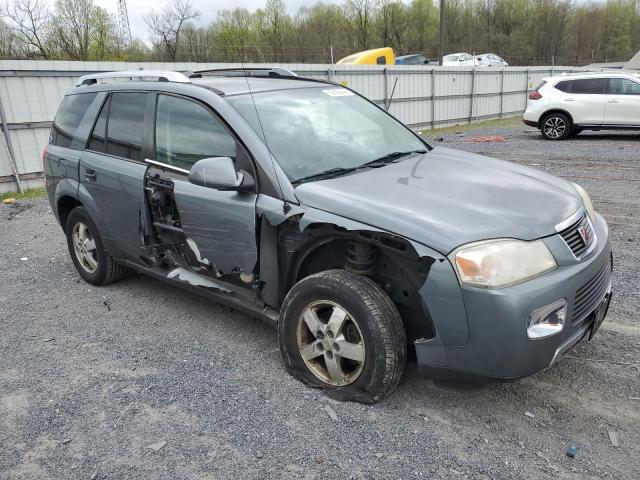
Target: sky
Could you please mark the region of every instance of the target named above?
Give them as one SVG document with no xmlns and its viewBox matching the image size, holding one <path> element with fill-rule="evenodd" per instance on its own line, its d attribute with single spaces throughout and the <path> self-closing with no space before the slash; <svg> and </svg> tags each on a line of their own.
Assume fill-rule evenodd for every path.
<svg viewBox="0 0 640 480">
<path fill-rule="evenodd" d="M 190 0 L 195 8 L 200 11 L 200 17 L 196 22 L 197 24 L 206 25 L 214 20 L 217 10 L 228 9 L 239 7 L 253 11 L 264 6 L 267 0 Z M 168 3 L 168 0 L 158 0 L 154 1 L 144 0 L 127 0 L 127 7 L 131 31 L 133 37 L 137 37 L 146 42 L 148 40 L 146 30 L 146 26 L 143 19 L 143 14 L 149 11 L 151 7 L 158 10 Z M 284 0 L 289 13 L 293 14 L 302 6 L 309 6 L 314 4 L 319 0 Z M 113 13 L 117 13 L 117 0 L 100 0 L 95 3 Z M 329 3 L 335 3 L 336 0 L 329 0 Z"/>
</svg>

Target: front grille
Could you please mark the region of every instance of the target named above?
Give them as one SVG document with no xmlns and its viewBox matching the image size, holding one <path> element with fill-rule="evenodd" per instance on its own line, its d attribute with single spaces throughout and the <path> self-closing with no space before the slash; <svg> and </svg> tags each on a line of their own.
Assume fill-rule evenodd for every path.
<svg viewBox="0 0 640 480">
<path fill-rule="evenodd" d="M 576 291 L 574 302 L 572 320 L 572 324 L 575 324 L 582 320 L 596 308 L 607 292 L 610 282 L 612 267 L 611 261 L 608 261 L 600 271 L 591 279 Z"/>
<path fill-rule="evenodd" d="M 593 243 L 595 239 L 595 234 L 587 215 L 585 214 L 576 222 L 567 228 L 559 232 L 561 236 L 576 258 L 579 258 L 586 252 Z"/>
</svg>

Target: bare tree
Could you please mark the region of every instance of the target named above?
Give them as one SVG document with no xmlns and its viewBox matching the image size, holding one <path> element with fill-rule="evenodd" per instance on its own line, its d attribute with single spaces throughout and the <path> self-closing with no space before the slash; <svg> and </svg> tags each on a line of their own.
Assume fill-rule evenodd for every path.
<svg viewBox="0 0 640 480">
<path fill-rule="evenodd" d="M 353 42 L 356 47 L 360 49 L 368 49 L 373 39 L 373 25 L 377 2 L 374 0 L 346 0 L 344 6 L 345 18 L 346 24 L 355 41 Z"/>
<path fill-rule="evenodd" d="M 91 40 L 91 22 L 94 6 L 92 0 L 57 0 L 55 5 L 56 9 L 56 13 L 53 20 L 53 25 L 52 40 L 64 54 L 74 60 L 87 60 L 89 53 L 89 47 Z"/>
<path fill-rule="evenodd" d="M 0 12 L 8 21 L 9 34 L 24 46 L 26 53 L 35 53 L 47 60 L 50 55 L 50 50 L 46 42 L 46 38 L 50 27 L 51 17 L 45 0 L 15 0 L 12 6 L 7 2 L 4 7 Z"/>
<path fill-rule="evenodd" d="M 176 60 L 179 47 L 180 36 L 185 25 L 188 21 L 199 17 L 200 12 L 194 8 L 189 0 L 172 0 L 169 4 L 159 11 L 151 8 L 148 13 L 143 16 L 144 20 L 148 27 L 152 36 L 152 41 L 156 47 L 165 53 L 168 58 L 174 61 Z"/>
<path fill-rule="evenodd" d="M 409 36 L 412 33 L 409 28 L 410 22 L 409 7 L 405 6 L 400 0 L 381 0 L 379 5 L 378 20 L 378 25 L 379 35 L 384 45 L 392 47 L 398 56 L 398 54 L 408 53 L 407 48 L 409 41 Z"/>
</svg>

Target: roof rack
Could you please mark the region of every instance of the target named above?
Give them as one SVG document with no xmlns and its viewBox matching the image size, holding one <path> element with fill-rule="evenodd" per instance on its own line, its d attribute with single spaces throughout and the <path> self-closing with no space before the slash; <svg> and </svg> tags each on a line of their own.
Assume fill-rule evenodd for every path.
<svg viewBox="0 0 640 480">
<path fill-rule="evenodd" d="M 136 71 L 127 71 L 103 72 L 85 75 L 79 78 L 79 79 L 75 86 L 90 85 L 97 84 L 99 79 L 127 78 L 131 80 L 135 79 L 150 78 L 156 78 L 157 81 L 166 82 L 191 83 L 187 76 L 181 73 L 172 71 L 134 70 Z"/>
<path fill-rule="evenodd" d="M 200 78 L 204 75 L 235 76 L 263 76 L 279 78 L 280 77 L 298 77 L 297 74 L 287 69 L 279 67 L 251 67 L 247 68 L 237 67 L 231 67 L 229 68 L 225 68 L 201 70 L 192 72 L 188 77 L 191 78 Z"/>
</svg>

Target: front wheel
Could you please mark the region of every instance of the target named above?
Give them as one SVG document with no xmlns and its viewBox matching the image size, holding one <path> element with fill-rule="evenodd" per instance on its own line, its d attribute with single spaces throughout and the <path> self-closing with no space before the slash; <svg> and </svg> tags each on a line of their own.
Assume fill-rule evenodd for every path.
<svg viewBox="0 0 640 480">
<path fill-rule="evenodd" d="M 385 292 L 369 278 L 341 270 L 331 270 L 312 275 L 302 280 L 291 289 L 283 303 L 278 329 L 280 348 L 284 363 L 290 374 L 307 385 L 322 388 L 332 397 L 339 400 L 372 403 L 380 400 L 394 391 L 400 380 L 406 364 L 406 336 L 398 310 Z"/>
<path fill-rule="evenodd" d="M 570 119 L 567 115 L 560 113 L 551 113 L 545 117 L 541 123 L 541 132 L 544 138 L 550 140 L 561 140 L 566 138 L 572 133 L 572 127 Z"/>
</svg>

